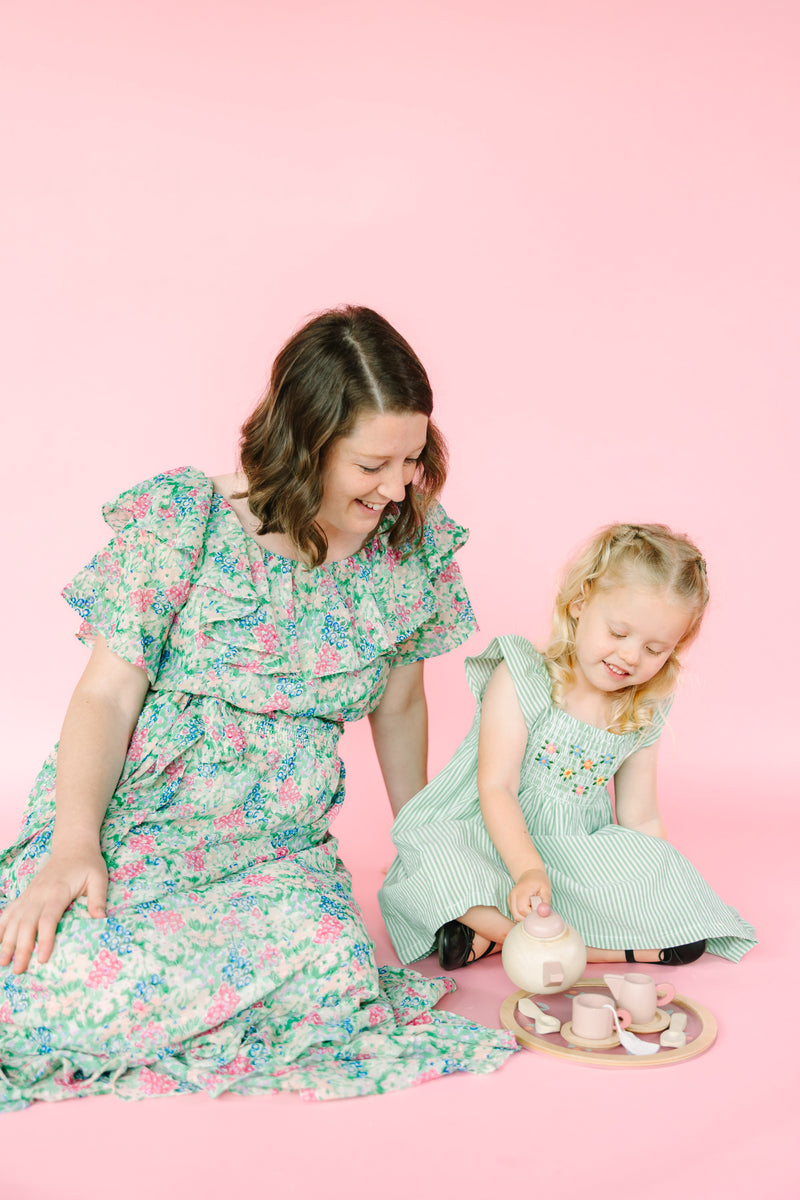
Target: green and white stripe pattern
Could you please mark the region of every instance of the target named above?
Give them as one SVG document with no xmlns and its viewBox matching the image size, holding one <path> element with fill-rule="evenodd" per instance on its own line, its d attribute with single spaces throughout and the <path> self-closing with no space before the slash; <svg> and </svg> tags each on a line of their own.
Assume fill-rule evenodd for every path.
<svg viewBox="0 0 800 1200">
<path fill-rule="evenodd" d="M 496 637 L 482 655 L 466 660 L 467 680 L 479 704 L 470 731 L 444 770 L 402 809 L 391 831 L 398 852 L 379 895 L 384 921 L 400 959 L 408 963 L 432 953 L 437 929 L 475 905 L 493 905 L 508 916 L 507 898 L 513 882 L 489 836 L 481 816 L 477 788 L 478 735 L 481 697 L 494 669 L 504 658 L 510 670 L 530 734 L 522 767 L 519 799 L 530 833 L 547 867 L 553 888 L 553 906 L 593 947 L 611 949 L 662 948 L 707 938 L 711 952 L 736 961 L 755 943 L 755 930 L 719 898 L 686 858 L 668 842 L 615 825 L 607 784 L 627 756 L 659 739 L 669 706 L 666 702 L 648 729 L 619 735 L 587 725 L 552 705 L 549 675 L 539 652 L 522 636 Z"/>
</svg>

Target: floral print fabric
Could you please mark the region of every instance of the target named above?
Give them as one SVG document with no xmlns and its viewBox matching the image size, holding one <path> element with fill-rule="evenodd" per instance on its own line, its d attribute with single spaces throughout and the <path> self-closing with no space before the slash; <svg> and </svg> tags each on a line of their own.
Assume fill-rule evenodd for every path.
<svg viewBox="0 0 800 1200">
<path fill-rule="evenodd" d="M 312 570 L 257 547 L 203 473 L 184 468 L 131 489 L 103 511 L 115 536 L 64 592 L 81 619 L 79 636 L 89 644 L 99 632 L 118 655 L 146 669 L 151 685 L 100 834 L 109 872 L 107 919 L 89 919 L 85 900 L 77 900 L 62 918 L 52 959 L 18 976 L 0 967 L 0 1108 L 19 1108 L 33 1100 L 112 1092 L 128 1098 L 190 1091 L 256 1093 L 290 1089 L 320 1099 L 389 1091 L 459 1070 L 490 1071 L 515 1048 L 511 1036 L 432 1009 L 453 982 L 375 965 L 373 947 L 327 826 L 344 798 L 344 769 L 336 749 L 344 720 L 355 720 L 377 706 L 392 666 L 437 654 L 461 643 L 476 627 L 453 554 L 467 536 L 435 505 L 420 545 L 406 558 L 386 545 L 391 513 L 361 554 Z M 55 750 L 37 778 L 17 842 L 0 857 L 0 893 L 6 903 L 20 894 L 48 852 L 54 814 Z"/>
</svg>

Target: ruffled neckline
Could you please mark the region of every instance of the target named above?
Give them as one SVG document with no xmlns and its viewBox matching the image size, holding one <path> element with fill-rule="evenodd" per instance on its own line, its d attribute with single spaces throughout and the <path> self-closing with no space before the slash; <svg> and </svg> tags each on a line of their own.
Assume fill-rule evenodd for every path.
<svg viewBox="0 0 800 1200">
<path fill-rule="evenodd" d="M 246 532 L 229 500 L 214 489 L 211 495 L 212 511 L 216 510 L 222 512 L 228 521 L 233 523 L 245 540 L 253 544 L 264 558 L 275 559 L 292 566 L 310 571 L 349 564 L 358 564 L 364 556 L 374 553 L 374 543 L 388 535 L 399 514 L 399 507 L 393 503 L 387 505 L 387 509 L 373 534 L 361 549 L 352 554 L 339 559 L 328 560 L 312 568 L 302 561 L 261 546 L 254 537 Z"/>
<path fill-rule="evenodd" d="M 466 530 L 452 522 L 438 503 L 431 508 L 419 546 L 389 547 L 388 534 L 397 517 L 397 511 L 385 515 L 371 540 L 357 553 L 310 569 L 302 562 L 264 548 L 245 532 L 233 508 L 219 492 L 211 492 L 204 561 L 216 563 L 217 570 L 204 570 L 197 584 L 203 592 L 202 621 L 204 633 L 222 648 L 236 648 L 236 660 L 246 659 L 247 669 L 256 674 L 310 673 L 319 677 L 361 670 L 383 655 L 393 655 L 399 646 L 430 621 L 443 617 L 442 632 L 455 615 L 440 613 L 439 587 L 457 567 L 451 562 L 455 550 L 466 541 Z M 297 627 L 312 612 L 318 616 L 319 640 L 315 645 Z"/>
</svg>

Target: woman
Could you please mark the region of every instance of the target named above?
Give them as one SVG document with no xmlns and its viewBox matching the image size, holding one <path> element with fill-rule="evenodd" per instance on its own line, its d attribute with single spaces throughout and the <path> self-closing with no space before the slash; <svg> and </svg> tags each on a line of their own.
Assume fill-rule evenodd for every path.
<svg viewBox="0 0 800 1200">
<path fill-rule="evenodd" d="M 127 491 L 103 511 L 116 536 L 64 592 L 83 620 L 78 636 L 94 649 L 69 706 L 60 743 L 38 777 L 18 842 L 0 858 L 0 886 L 8 903 L 0 918 L 0 1099 L 5 1109 L 72 1094 L 297 1090 L 319 1098 L 383 1092 L 457 1069 L 493 1070 L 513 1047 L 510 1038 L 430 1008 L 452 984 L 374 965 L 373 948 L 327 826 L 343 797 L 344 770 L 336 750 L 343 722 L 370 713 L 376 749 L 394 810 L 425 784 L 426 732 L 422 660 L 460 644 L 475 628 L 453 553 L 467 538 L 434 500 L 445 479 L 444 443 L 430 419 L 433 398 L 424 369 L 404 339 L 379 315 L 364 307 L 329 311 L 309 322 L 278 354 L 265 398 L 242 430 L 240 473 L 211 479 L 191 468 L 167 473 Z"/>
</svg>

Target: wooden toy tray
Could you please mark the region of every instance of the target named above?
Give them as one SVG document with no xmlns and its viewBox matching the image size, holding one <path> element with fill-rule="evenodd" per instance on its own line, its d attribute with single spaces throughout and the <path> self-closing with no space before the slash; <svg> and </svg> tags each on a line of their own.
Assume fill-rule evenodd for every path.
<svg viewBox="0 0 800 1200">
<path fill-rule="evenodd" d="M 520 989 L 505 999 L 501 1008 L 500 1019 L 505 1028 L 513 1033 L 523 1048 L 556 1056 L 589 1066 L 623 1068 L 651 1068 L 671 1065 L 701 1054 L 713 1044 L 717 1031 L 716 1021 L 710 1011 L 686 996 L 676 994 L 672 1002 L 661 1006 L 666 1014 L 678 1011 L 687 1013 L 686 1044 L 678 1048 L 661 1047 L 658 1053 L 645 1056 L 630 1055 L 621 1045 L 608 1049 L 582 1047 L 569 1043 L 559 1032 L 540 1036 L 535 1033 L 533 1018 L 525 1017 L 517 1008 L 518 1002 L 530 994 Z M 558 1018 L 564 1025 L 571 1020 L 572 1000 L 577 993 L 595 991 L 606 994 L 613 1001 L 603 979 L 582 978 L 567 992 L 531 997 L 540 1008 Z M 648 1034 L 638 1033 L 643 1040 L 659 1044 L 659 1033 Z"/>
</svg>

